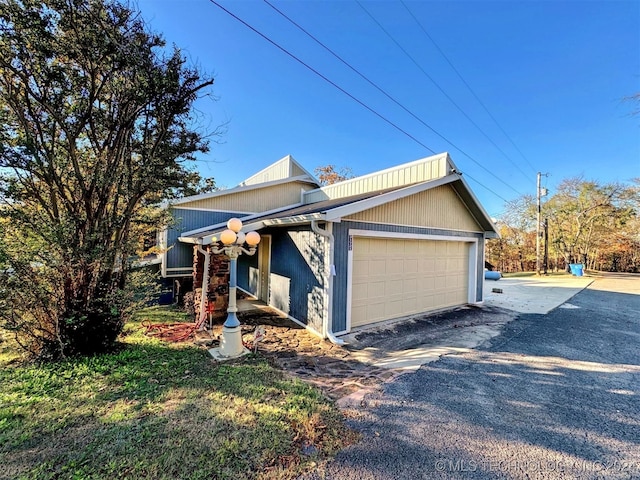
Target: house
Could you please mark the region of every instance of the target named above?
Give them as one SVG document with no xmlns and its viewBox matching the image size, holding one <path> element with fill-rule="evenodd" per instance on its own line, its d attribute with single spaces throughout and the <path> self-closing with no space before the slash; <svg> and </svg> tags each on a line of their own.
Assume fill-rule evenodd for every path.
<svg viewBox="0 0 640 480">
<path fill-rule="evenodd" d="M 164 244 L 168 247 L 162 258 L 162 275 L 193 283 L 196 296 L 200 295 L 203 279 L 204 251 L 217 241 L 229 218 L 240 217 L 246 231 L 257 230 L 262 239 L 255 256 L 242 255 L 238 261 L 238 286 L 322 337 L 332 340 L 355 329 L 387 320 L 483 301 L 484 239 L 498 237 L 496 229 L 447 153 L 443 153 L 327 186 L 320 186 L 315 178 L 289 155 L 242 182 L 238 187 L 178 200 L 171 207 L 177 224 L 164 233 Z M 228 260 L 223 255 L 212 255 L 207 276 L 207 302 L 223 311 L 227 302 Z"/>
</svg>

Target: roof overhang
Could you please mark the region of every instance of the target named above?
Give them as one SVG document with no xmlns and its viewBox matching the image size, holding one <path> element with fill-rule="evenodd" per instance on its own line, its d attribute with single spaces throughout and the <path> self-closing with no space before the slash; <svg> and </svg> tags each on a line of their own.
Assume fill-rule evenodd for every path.
<svg viewBox="0 0 640 480">
<path fill-rule="evenodd" d="M 437 187 L 451 183 L 460 178 L 458 174 L 451 174 L 444 177 L 416 184 L 352 203 L 328 210 L 326 219 L 329 221 L 340 221 L 341 218 L 397 200 Z"/>
<path fill-rule="evenodd" d="M 450 185 L 481 228 L 485 238 L 500 238 L 497 230 L 491 219 L 479 202 L 460 173 L 452 173 L 444 177 L 415 184 L 344 204 L 336 207 L 327 206 L 327 208 L 312 213 L 294 214 L 287 215 L 288 210 L 282 210 L 282 216 L 272 215 L 265 218 L 260 218 L 259 214 L 240 218 L 243 222 L 245 231 L 259 230 L 271 226 L 291 226 L 308 224 L 314 221 L 340 222 L 342 218 L 351 215 L 444 185 Z M 220 233 L 227 228 L 225 222 L 199 230 L 183 233 L 179 241 L 186 243 L 209 245 L 218 241 Z"/>
<path fill-rule="evenodd" d="M 266 219 L 253 222 L 248 218 L 246 220 L 240 219 L 243 223 L 243 231 L 258 231 L 266 227 L 273 226 L 292 226 L 310 224 L 312 221 L 325 220 L 325 215 L 321 213 L 315 213 L 306 215 L 298 215 L 278 218 Z M 191 236 L 185 235 L 178 238 L 179 241 L 185 243 L 208 245 L 219 241 L 219 237 L 221 232 L 227 229 L 226 223 L 222 223 L 208 228 L 207 234 L 200 237 L 196 236 Z"/>
<path fill-rule="evenodd" d="M 287 183 L 297 182 L 312 185 L 317 185 L 317 183 L 306 175 L 299 176 L 275 180 L 273 181 L 239 186 L 229 189 L 219 190 L 212 192 L 185 197 L 173 200 L 165 205 L 167 206 L 176 206 L 202 200 L 230 195 L 243 192 L 275 186 Z"/>
</svg>

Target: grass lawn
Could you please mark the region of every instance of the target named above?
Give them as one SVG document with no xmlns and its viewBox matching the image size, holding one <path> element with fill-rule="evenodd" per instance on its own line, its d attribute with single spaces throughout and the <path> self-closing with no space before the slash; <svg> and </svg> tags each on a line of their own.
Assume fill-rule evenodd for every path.
<svg viewBox="0 0 640 480">
<path fill-rule="evenodd" d="M 179 321 L 180 313 L 157 307 L 143 311 L 125 329 L 119 353 L 42 365 L 23 363 L 0 330 L 0 479 L 192 479 L 293 478 L 356 439 L 356 434 L 344 427 L 341 413 L 315 389 L 299 381 L 290 379 L 259 356 L 250 355 L 232 363 L 216 364 L 205 350 L 186 344 L 170 345 L 143 335 L 139 322 L 145 318 L 155 321 Z"/>
</svg>

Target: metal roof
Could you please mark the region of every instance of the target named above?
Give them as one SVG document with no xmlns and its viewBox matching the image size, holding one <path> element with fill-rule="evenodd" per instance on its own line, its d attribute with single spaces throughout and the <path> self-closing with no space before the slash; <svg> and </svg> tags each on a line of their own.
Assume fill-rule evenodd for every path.
<svg viewBox="0 0 640 480">
<path fill-rule="evenodd" d="M 241 218 L 247 230 L 258 230 L 267 226 L 306 224 L 314 220 L 337 221 L 342 217 L 381 205 L 430 189 L 443 185 L 450 184 L 475 219 L 484 231 L 487 238 L 498 237 L 497 231 L 490 218 L 460 174 L 454 173 L 441 178 L 407 186 L 405 185 L 341 198 L 331 199 L 305 205 L 301 205 L 262 215 L 253 215 Z M 225 223 L 220 223 L 209 227 L 205 230 L 194 232 L 186 232 L 178 240 L 188 243 L 200 243 L 207 244 L 218 241 L 216 236 L 227 228 Z"/>
</svg>

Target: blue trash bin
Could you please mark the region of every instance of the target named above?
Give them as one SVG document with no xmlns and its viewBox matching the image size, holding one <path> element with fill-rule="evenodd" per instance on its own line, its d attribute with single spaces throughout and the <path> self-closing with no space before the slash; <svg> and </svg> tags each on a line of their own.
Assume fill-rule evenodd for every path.
<svg viewBox="0 0 640 480">
<path fill-rule="evenodd" d="M 572 275 L 577 276 L 583 276 L 583 264 L 569 264 Z"/>
</svg>

